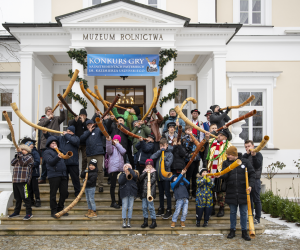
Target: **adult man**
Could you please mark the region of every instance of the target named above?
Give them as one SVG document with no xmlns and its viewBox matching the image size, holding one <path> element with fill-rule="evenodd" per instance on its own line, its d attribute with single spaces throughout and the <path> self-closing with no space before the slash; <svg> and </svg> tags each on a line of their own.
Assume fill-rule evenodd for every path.
<svg viewBox="0 0 300 250">
<path fill-rule="evenodd" d="M 213 112 L 210 117 L 210 121 L 211 123 L 215 123 L 217 126 L 219 128 L 223 126 L 231 119 L 228 115 L 228 114 L 230 111 L 229 107 L 228 106 L 225 112 L 221 111 L 219 105 L 212 105 L 210 108 Z"/>
<path fill-rule="evenodd" d="M 203 163 L 203 167 L 208 169 L 210 173 L 221 172 L 222 168 L 223 161 L 227 159 L 226 153 L 225 153 L 228 148 L 233 145 L 229 142 L 229 138 L 231 137 L 229 129 L 222 129 L 218 134 L 218 139 L 213 139 L 215 138 L 210 139 L 210 133 L 208 132 L 205 133 L 205 137 L 208 142 L 206 142 Z M 216 178 L 215 183 L 215 187 L 213 191 L 217 193 L 217 200 L 219 207 L 219 211 L 217 217 L 224 217 L 225 197 L 226 194 L 223 182 Z M 216 202 L 214 199 L 214 205 L 212 211 L 212 215 L 216 214 L 214 207 Z M 215 200 L 215 195 L 214 198 Z"/>
<path fill-rule="evenodd" d="M 63 107 L 63 105 L 60 100 L 58 103 L 59 103 L 60 116 L 54 116 L 53 112 L 52 111 L 52 107 L 49 107 L 49 106 L 45 108 L 45 117 L 41 118 L 38 124 L 40 126 L 48 128 L 54 130 L 60 131 L 60 125 L 65 119 L 65 113 Z M 43 159 L 42 168 L 42 173 L 41 178 L 39 182 L 39 184 L 44 183 L 46 183 L 47 173 L 46 163 L 45 163 Z M 43 154 L 46 148 L 46 142 L 47 140 L 43 134 L 41 136 L 40 148 L 42 156 L 43 158 L 44 156 Z M 58 135 L 60 134 L 54 133 L 49 133 L 52 135 Z"/>
<path fill-rule="evenodd" d="M 173 139 L 178 137 L 178 135 L 176 131 L 175 132 L 176 123 L 174 122 L 170 122 L 167 124 L 168 130 L 168 131 L 164 133 L 162 137 L 167 139 L 169 145 L 173 145 Z"/>
<path fill-rule="evenodd" d="M 209 109 L 204 116 L 206 117 L 207 121 L 203 123 L 204 130 L 209 131 L 210 125 L 211 125 L 210 121 L 210 117 L 212 113 L 211 109 L 210 111 Z"/>
<path fill-rule="evenodd" d="M 178 122 L 176 122 L 177 116 L 176 112 L 174 108 L 171 108 L 169 111 L 169 117 L 167 121 L 165 123 L 164 128 L 162 132 L 163 133 L 167 132 L 168 128 L 168 123 L 173 122 L 176 124 L 178 130 L 178 126 L 180 125 L 182 126 L 182 130 L 184 133 L 185 129 L 185 123 L 180 117 Z"/>
<path fill-rule="evenodd" d="M 250 197 L 251 197 L 252 209 L 253 211 L 253 202 L 255 206 L 255 217 L 254 224 L 259 224 L 260 222 L 261 213 L 262 207 L 260 198 L 261 184 L 261 179 L 260 181 L 262 171 L 263 159 L 263 155 L 259 152 L 254 152 L 250 151 L 250 149 L 254 149 L 254 144 L 252 140 L 246 140 L 245 143 L 245 148 L 246 152 L 243 156 L 243 158 L 245 158 L 249 160 L 255 171 L 255 184 L 256 185 L 252 186 L 252 191 Z"/>
<path fill-rule="evenodd" d="M 85 109 L 81 109 L 79 115 L 69 122 L 69 126 L 72 126 L 72 124 L 75 128 L 75 135 L 79 137 L 87 130 L 86 122 L 90 119 L 87 118 L 87 113 Z M 79 150 L 78 151 L 78 156 L 80 151 L 81 151 L 82 155 L 82 171 L 86 171 L 85 170 L 87 166 L 86 146 L 85 142 L 80 142 Z"/>
<path fill-rule="evenodd" d="M 124 125 L 128 127 L 131 132 L 134 128 L 132 124 L 134 120 L 135 121 L 139 119 L 140 118 L 138 118 L 140 114 L 140 110 L 138 106 L 134 106 L 131 108 L 126 110 L 123 115 L 118 113 L 117 109 L 115 106 L 112 110 L 112 111 L 116 118 L 117 117 L 123 117 L 124 121 L 125 121 Z"/>
<path fill-rule="evenodd" d="M 193 124 L 194 124 L 203 129 L 204 129 L 203 124 L 203 122 L 199 122 L 198 120 L 199 114 L 200 116 L 200 111 L 199 111 L 196 109 L 195 109 L 191 111 L 192 116 L 192 120 Z M 200 142 L 203 138 L 204 139 L 205 134 L 201 132 L 194 128 L 193 127 L 192 132 L 194 136 L 198 136 L 200 138 Z"/>
</svg>

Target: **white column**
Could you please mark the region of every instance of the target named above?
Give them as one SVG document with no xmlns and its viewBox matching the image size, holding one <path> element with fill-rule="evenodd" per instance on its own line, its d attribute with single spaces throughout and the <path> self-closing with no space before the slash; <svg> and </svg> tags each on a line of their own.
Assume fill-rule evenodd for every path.
<svg viewBox="0 0 300 250">
<path fill-rule="evenodd" d="M 84 70 L 83 65 L 80 64 L 75 60 L 73 58 L 72 63 L 72 69 L 73 73 L 77 68 L 79 71 L 79 75 L 78 73 L 79 78 L 84 78 Z M 87 102 L 87 106 L 92 105 L 85 97 L 80 88 L 80 83 L 76 81 L 75 82 L 72 88 L 72 91 L 84 98 Z M 75 102 L 72 98 L 72 111 L 73 109 L 74 113 L 79 114 L 80 110 L 84 107 L 77 101 Z"/>
<path fill-rule="evenodd" d="M 94 89 L 95 81 L 95 77 L 93 76 L 89 76 L 85 75 L 85 79 L 88 81 L 89 89 L 90 89 L 95 93 Z M 92 118 L 95 112 L 95 109 L 93 105 L 88 101 L 87 110 L 88 118 Z M 97 106 L 102 112 L 104 111 L 104 107 L 102 103 L 93 97 L 91 97 L 95 102 Z"/>
<path fill-rule="evenodd" d="M 172 74 L 172 73 L 174 69 L 174 59 L 170 60 L 172 61 L 167 62 L 167 63 L 163 69 L 162 76 L 162 78 L 164 78 Z M 168 96 L 168 94 L 174 92 L 175 84 L 173 80 L 172 82 L 170 82 L 166 85 L 164 85 L 162 90 L 160 98 L 165 97 L 163 96 Z M 169 114 L 169 111 L 170 109 L 175 107 L 175 99 L 171 99 L 173 100 L 168 100 L 167 102 L 163 103 L 162 108 L 162 114 Z M 158 102 L 159 104 L 159 101 Z"/>
<path fill-rule="evenodd" d="M 208 81 L 209 77 L 208 73 L 204 73 L 206 74 L 198 74 L 198 98 L 197 103 L 198 109 L 201 113 L 201 117 L 204 115 L 209 107 L 207 104 L 208 102 Z"/>
<path fill-rule="evenodd" d="M 26 119 L 27 119 L 31 122 L 35 123 L 34 118 L 35 117 L 34 112 L 34 106 L 37 101 L 34 94 L 35 78 L 35 56 L 33 52 L 20 52 L 20 58 L 21 64 L 20 69 L 21 73 L 20 96 L 20 105 L 19 109 Z M 33 128 L 21 121 L 20 126 L 20 138 L 27 136 L 31 137 L 32 135 Z"/>
<path fill-rule="evenodd" d="M 159 83 L 162 78 L 160 77 L 162 76 L 155 76 L 155 86 L 157 89 L 158 91 L 159 87 L 158 85 L 161 83 Z M 161 93 L 159 98 L 158 99 L 157 106 L 156 107 L 159 113 L 163 112 L 162 111 L 162 109 L 159 105 L 159 100 L 161 98 L 162 94 L 163 93 Z"/>
<path fill-rule="evenodd" d="M 221 51 L 223 52 L 213 52 L 212 57 L 212 105 L 218 104 L 222 108 L 226 107 L 226 52 Z"/>
<path fill-rule="evenodd" d="M 45 115 L 45 108 L 48 106 L 55 108 L 53 107 L 57 104 L 55 103 L 53 103 L 53 89 L 52 74 L 44 74 L 42 73 L 41 75 L 42 79 L 42 83 L 40 89 L 40 104 L 41 102 L 39 114 L 40 118 L 44 113 Z M 54 100 L 59 101 L 57 100 L 59 99 L 54 97 Z"/>
</svg>

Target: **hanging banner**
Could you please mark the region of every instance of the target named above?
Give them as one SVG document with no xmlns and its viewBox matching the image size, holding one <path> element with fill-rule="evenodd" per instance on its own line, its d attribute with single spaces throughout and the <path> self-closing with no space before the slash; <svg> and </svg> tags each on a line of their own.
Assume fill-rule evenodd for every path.
<svg viewBox="0 0 300 250">
<path fill-rule="evenodd" d="M 88 54 L 87 61 L 87 70 L 88 76 L 159 76 L 159 54 L 152 55 L 154 54 Z"/>
</svg>

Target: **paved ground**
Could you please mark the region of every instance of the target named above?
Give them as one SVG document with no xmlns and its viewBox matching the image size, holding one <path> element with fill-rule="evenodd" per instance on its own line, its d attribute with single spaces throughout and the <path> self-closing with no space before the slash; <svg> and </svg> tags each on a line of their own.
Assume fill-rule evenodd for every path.
<svg viewBox="0 0 300 250">
<path fill-rule="evenodd" d="M 241 239 L 241 235 L 237 235 L 237 237 L 231 240 L 227 240 L 226 235 L 182 235 L 176 236 L 172 235 L 160 236 L 144 236 L 140 235 L 126 236 L 41 236 L 0 236 L 0 249 L 7 249 L 11 250 L 20 249 L 28 250 L 41 249 L 41 250 L 48 249 L 106 249 L 173 249 L 228 249 L 232 250 L 239 249 L 289 249 L 300 249 L 300 239 L 295 237 L 290 237 L 283 233 L 282 236 L 278 233 L 279 230 L 286 231 L 287 227 L 264 220 L 262 221 L 266 226 L 267 234 L 259 235 L 254 240 L 247 242 Z M 272 230 L 277 233 L 272 234 Z"/>
</svg>

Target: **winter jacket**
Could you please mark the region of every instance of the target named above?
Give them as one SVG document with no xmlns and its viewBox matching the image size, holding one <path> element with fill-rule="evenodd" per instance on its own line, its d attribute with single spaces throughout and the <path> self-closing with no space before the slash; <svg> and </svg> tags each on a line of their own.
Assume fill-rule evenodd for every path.
<svg viewBox="0 0 300 250">
<path fill-rule="evenodd" d="M 74 119 L 69 122 L 69 126 L 72 126 L 72 124 L 75 128 L 75 135 L 79 137 L 80 138 L 83 133 L 88 130 L 87 127 L 86 123 L 89 119 L 88 118 L 83 122 L 79 119 L 78 118 L 77 122 L 74 120 L 76 119 Z M 85 145 L 85 143 L 84 142 L 80 142 L 80 145 Z"/>
<path fill-rule="evenodd" d="M 148 173 L 145 171 L 140 175 L 139 180 L 141 183 L 142 191 L 141 189 L 141 194 L 140 198 L 143 199 L 143 198 L 147 198 L 147 191 L 148 177 Z M 153 172 L 150 174 L 151 190 L 151 195 L 153 198 L 154 200 L 156 197 L 156 174 L 157 173 Z"/>
<path fill-rule="evenodd" d="M 137 197 L 138 190 L 137 183 L 138 176 L 136 172 L 134 170 L 130 169 L 128 169 L 130 173 L 133 177 L 131 180 L 127 180 L 125 172 L 120 173 L 118 181 L 119 182 L 120 198 L 122 199 L 126 197 L 131 196 Z"/>
<path fill-rule="evenodd" d="M 191 140 L 189 135 L 185 135 L 182 140 L 182 144 L 186 151 L 186 154 L 184 158 L 185 158 L 185 162 L 189 162 L 193 155 L 197 147 Z M 200 154 L 198 153 L 196 157 L 195 156 L 194 161 L 199 161 L 200 159 Z M 194 136 L 197 141 L 199 139 L 198 136 Z"/>
<path fill-rule="evenodd" d="M 74 135 L 66 134 L 62 136 L 55 136 L 57 140 L 59 143 L 61 149 L 66 152 L 70 151 L 73 152 L 73 156 L 66 160 L 65 159 L 65 164 L 68 166 L 72 165 L 77 166 L 79 165 L 79 158 L 78 149 L 80 144 L 80 140 L 78 136 Z M 47 133 L 43 135 L 47 138 L 49 138 L 50 134 L 48 133 Z"/>
<path fill-rule="evenodd" d="M 239 153 L 239 159 L 242 160 L 242 164 L 236 168 L 220 177 L 222 179 L 226 180 L 226 193 L 225 202 L 228 204 L 236 204 L 234 205 L 243 204 L 247 204 L 246 184 L 245 175 L 245 168 L 247 168 L 248 174 L 249 185 L 250 187 L 254 187 L 255 183 L 255 171 L 248 159 L 242 158 L 242 154 Z M 227 159 L 227 160 L 223 162 L 222 169 L 222 171 L 232 164 L 235 161 L 229 161 L 229 159 Z"/>
<path fill-rule="evenodd" d="M 46 163 L 47 173 L 48 179 L 56 177 L 67 177 L 67 170 L 64 159 L 58 157 L 58 153 L 54 149 L 50 148 L 50 144 L 54 141 L 56 141 L 59 151 L 65 154 L 66 153 L 63 149 L 59 148 L 59 142 L 55 136 L 50 136 L 47 140 L 46 147 L 47 147 L 45 151 L 44 152 L 43 158 Z"/>
<path fill-rule="evenodd" d="M 228 116 L 228 115 L 227 111 L 223 112 L 213 112 L 215 113 L 211 114 L 210 119 L 210 123 L 212 124 L 216 124 L 217 126 L 217 128 L 219 128 L 223 126 L 230 120 L 232 119 Z"/>
<path fill-rule="evenodd" d="M 151 135 L 151 129 L 147 126 L 143 124 L 139 127 L 134 127 L 134 130 L 133 128 L 132 133 L 142 137 L 145 138 L 147 138 L 150 133 Z M 139 141 L 139 139 L 135 138 L 133 140 L 133 152 L 134 154 L 138 152 L 138 151 L 135 146 Z"/>
<path fill-rule="evenodd" d="M 137 157 L 135 157 L 135 161 L 134 163 L 135 165 L 139 162 L 140 165 L 145 165 L 145 161 L 150 158 L 154 151 L 154 143 L 152 142 L 139 141 L 135 146 L 138 151 L 137 153 Z"/>
<path fill-rule="evenodd" d="M 116 118 L 119 117 L 123 117 L 125 121 L 124 125 L 128 127 L 130 132 L 133 129 L 132 124 L 133 121 L 138 120 L 138 117 L 134 114 L 132 114 L 126 110 L 123 115 L 118 113 L 117 109 L 115 106 L 113 109 L 112 107 L 112 111 L 114 115 Z"/>
<path fill-rule="evenodd" d="M 213 192 L 212 190 L 214 186 L 214 181 L 210 180 L 212 179 L 206 176 L 203 177 L 198 174 L 197 173 L 197 177 L 196 181 L 197 185 L 196 196 L 196 206 L 198 206 L 200 208 L 210 207 L 213 206 Z"/>
<path fill-rule="evenodd" d="M 165 123 L 164 128 L 162 132 L 163 133 L 167 132 L 168 130 L 167 124 L 171 122 L 175 122 L 176 123 L 177 116 L 173 117 L 169 116 L 168 120 Z M 179 125 L 183 126 L 182 127 L 182 132 L 186 131 L 185 130 L 185 123 L 180 117 L 179 120 Z M 178 131 L 178 126 L 177 129 L 176 131 Z"/>
<path fill-rule="evenodd" d="M 112 145 L 112 140 L 106 140 L 106 151 L 109 156 L 108 171 L 109 174 L 115 172 L 119 172 L 123 171 L 124 162 L 124 158 L 123 157 L 126 152 L 126 148 L 125 150 L 120 143 L 116 144 L 117 145 Z"/>
<path fill-rule="evenodd" d="M 189 199 L 189 194 L 187 189 L 189 186 L 189 181 L 184 178 L 182 174 L 180 174 L 175 181 L 171 183 L 171 187 L 173 191 L 175 196 L 175 200 L 186 198 Z M 173 176 L 169 179 L 171 180 L 176 176 Z"/>
<path fill-rule="evenodd" d="M 86 188 L 89 188 L 96 187 L 96 185 L 98 174 L 98 169 L 97 167 L 93 170 L 88 169 L 88 178 L 86 186 Z M 81 178 L 85 179 L 86 173 L 87 172 L 83 171 L 81 173 Z"/>
<path fill-rule="evenodd" d="M 91 133 L 89 130 L 85 131 L 81 137 L 80 138 L 80 143 L 86 143 L 86 153 L 87 157 L 97 155 L 104 155 L 105 153 L 103 147 L 104 146 L 103 143 L 102 137 L 104 136 L 98 127 L 95 127 L 93 131 Z"/>
<path fill-rule="evenodd" d="M 34 147 L 31 152 L 32 155 L 34 159 L 34 162 L 32 172 L 32 177 L 40 177 L 39 164 L 40 166 L 40 156 L 36 148 L 37 147 Z"/>
<path fill-rule="evenodd" d="M 159 150 L 153 154 L 150 158 L 151 159 L 155 162 L 156 166 L 157 177 L 157 181 L 169 181 L 169 179 L 165 177 L 161 174 L 161 163 L 162 159 L 161 154 L 162 156 L 162 150 Z M 173 162 L 173 153 L 172 155 L 173 148 L 174 147 L 170 146 L 164 151 L 165 160 L 164 158 L 165 167 L 165 171 L 167 172 L 171 172 L 171 166 Z"/>
<path fill-rule="evenodd" d="M 181 146 L 183 145 L 173 145 L 173 152 L 172 150 L 173 156 L 173 162 L 171 168 L 173 170 L 180 170 L 184 169 L 185 165 L 186 165 L 185 162 L 184 158 L 186 154 L 186 150 Z"/>
<path fill-rule="evenodd" d="M 121 144 L 127 151 L 128 145 L 128 140 L 129 140 L 127 135 L 120 131 L 117 127 L 117 125 L 113 120 L 109 119 L 108 118 L 106 125 L 108 131 L 107 131 L 110 135 L 112 139 L 115 135 L 120 135 L 121 137 Z M 123 125 L 123 124 L 119 124 L 127 130 L 129 131 L 129 128 Z"/>
<path fill-rule="evenodd" d="M 107 125 L 108 123 L 108 121 L 112 120 L 110 119 L 106 119 L 104 120 L 103 118 L 102 122 L 104 126 L 108 129 L 107 132 L 110 136 L 110 133 Z M 97 117 L 100 118 L 100 115 L 96 115 L 98 114 L 96 112 L 92 118 L 92 120 L 95 124 L 96 123 L 96 119 Z M 104 148 L 106 145 L 106 139 L 103 135 L 102 140 L 102 141 Z"/>
<path fill-rule="evenodd" d="M 153 133 L 155 137 L 155 141 L 158 142 L 160 141 L 161 137 L 161 135 L 159 130 L 161 123 L 162 125 L 163 119 L 162 115 L 158 112 L 157 111 L 156 115 L 158 119 L 154 119 L 154 120 L 150 122 L 150 126 L 151 130 Z"/>
<path fill-rule="evenodd" d="M 169 132 L 168 131 L 164 133 L 163 133 L 162 137 L 167 139 L 168 140 L 168 144 L 172 146 L 173 146 L 173 139 L 178 137 L 178 133 L 176 131 L 173 136 L 174 136 L 172 140 L 169 136 Z"/>
<path fill-rule="evenodd" d="M 204 130 L 209 132 L 210 125 L 209 127 L 208 121 L 203 123 Z"/>
<path fill-rule="evenodd" d="M 65 119 L 65 112 L 60 110 L 60 116 L 54 116 L 50 121 L 46 116 L 43 118 L 41 118 L 38 124 L 40 126 L 48 128 L 54 130 L 60 131 L 60 125 Z M 43 149 L 47 148 L 46 147 L 46 142 L 47 140 L 43 134 L 42 133 L 41 140 L 41 144 L 40 148 Z M 55 133 L 49 133 L 52 135 L 59 135 L 61 134 Z"/>
<path fill-rule="evenodd" d="M 255 156 L 252 156 L 250 152 L 250 154 L 245 153 L 243 156 L 243 158 L 245 158 L 249 160 L 251 164 L 254 168 L 255 172 L 255 177 L 256 179 L 260 179 L 261 177 L 263 162 L 263 157 L 261 153 L 259 152 L 257 152 Z"/>
<path fill-rule="evenodd" d="M 16 156 L 11 162 L 12 167 L 13 165 L 13 175 L 12 182 L 15 183 L 21 183 L 25 182 L 29 184 L 31 180 L 32 176 L 32 170 L 34 162 L 34 160 L 33 156 L 29 153 L 25 155 L 24 156 L 22 152 L 17 152 Z"/>
</svg>

